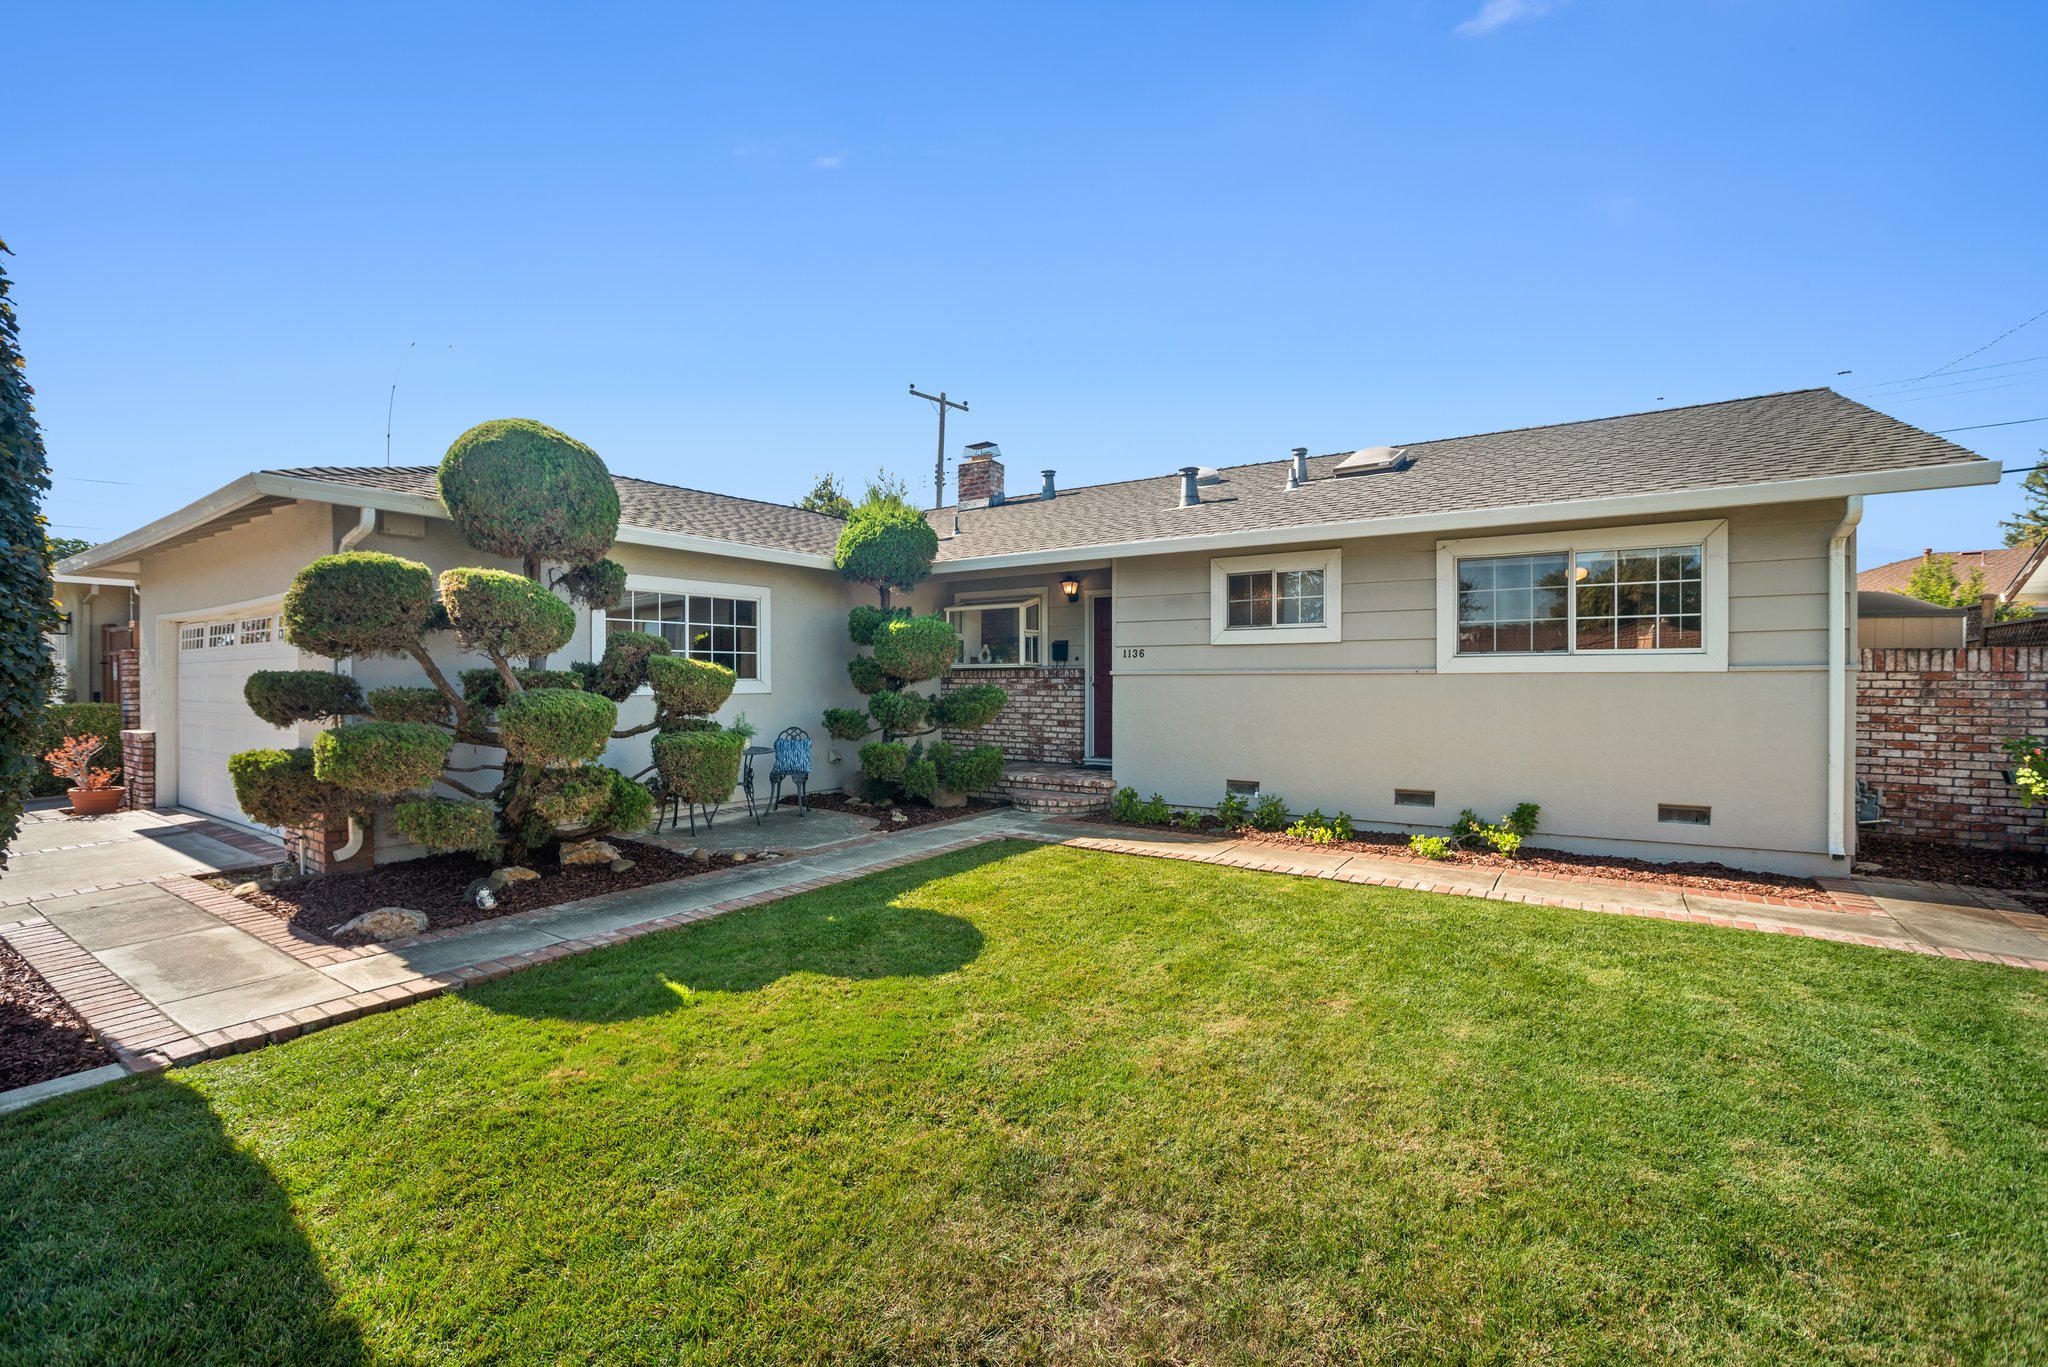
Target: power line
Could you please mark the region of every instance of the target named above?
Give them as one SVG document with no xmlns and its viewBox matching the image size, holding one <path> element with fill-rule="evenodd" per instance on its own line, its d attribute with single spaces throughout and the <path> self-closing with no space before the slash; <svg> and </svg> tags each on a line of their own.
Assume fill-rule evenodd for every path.
<svg viewBox="0 0 2048 1367">
<path fill-rule="evenodd" d="M 2048 317 L 2048 309 L 2044 309 L 2021 323 L 2005 331 L 1984 344 L 1925 374 L 1904 383 L 1914 383 L 1948 371 L 1961 363 L 1979 354 L 2044 317 Z"/>
<path fill-rule="evenodd" d="M 1875 401 L 1900 404 L 1948 399 L 2009 388 L 2042 384 L 2044 380 L 2035 378 L 2014 380 L 2008 383 L 1985 383 L 1973 388 L 1967 388 L 1947 393 L 1920 394 L 1915 391 L 1906 391 L 1914 397 L 1874 396 Z"/>
<path fill-rule="evenodd" d="M 2048 421 L 2048 416 L 2034 418 L 1982 424 L 1944 429 L 1934 429 L 1933 434 L 1944 434 L 1955 432 L 1975 430 Z"/>
<path fill-rule="evenodd" d="M 1978 366 L 1964 368 L 1953 373 L 1964 374 L 1979 371 L 2004 368 L 2048 359 L 2048 354 L 2044 354 Z M 1879 388 L 1918 383 L 1916 379 L 1900 379 L 1856 387 L 1852 392 L 1866 392 Z M 1957 381 L 1957 383 L 1967 383 L 1967 381 Z"/>
</svg>

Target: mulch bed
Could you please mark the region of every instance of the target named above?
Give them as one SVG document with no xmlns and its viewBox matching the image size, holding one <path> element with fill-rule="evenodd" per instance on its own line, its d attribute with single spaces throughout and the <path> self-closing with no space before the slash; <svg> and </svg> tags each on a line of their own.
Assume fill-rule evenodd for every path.
<svg viewBox="0 0 2048 1367">
<path fill-rule="evenodd" d="M 876 832 L 904 831 L 993 810 L 1006 804 L 982 798 L 969 798 L 965 806 L 953 808 L 935 808 L 917 802 L 896 806 L 872 804 L 855 805 L 843 792 L 811 794 L 808 805 L 813 809 L 834 811 L 874 819 Z M 782 806 L 796 806 L 795 797 L 784 797 Z M 892 818 L 891 812 L 901 812 L 905 820 L 897 821 Z"/>
<path fill-rule="evenodd" d="M 1858 840 L 1856 873 L 1870 877 L 1980 886 L 2004 891 L 2038 910 L 2048 910 L 2048 856 L 2020 850 L 1993 850 L 1865 835 Z"/>
<path fill-rule="evenodd" d="M 84 1021 L 11 946 L 0 940 L 0 1091 L 62 1077 L 113 1063 L 114 1058 L 89 1031 Z"/>
<path fill-rule="evenodd" d="M 1690 889 L 1708 893 L 1775 897 L 1829 908 L 1834 905 L 1828 894 L 1812 879 L 1735 869 L 1718 863 L 1696 861 L 1663 863 L 1625 857 L 1576 854 L 1525 845 L 1511 862 L 1491 853 L 1457 850 L 1441 861 L 1424 859 L 1408 852 L 1406 835 L 1361 831 L 1351 840 L 1318 845 L 1281 834 L 1243 830 L 1238 837 L 1247 841 L 1286 849 L 1349 852 L 1377 858 L 1399 859 L 1423 867 L 1482 867 L 1491 872 L 1508 871 L 1604 881 L 1630 882 Z M 1223 833 L 1214 817 L 1204 815 L 1201 828 L 1208 834 Z M 1145 826 L 1137 828 L 1153 832 L 1181 829 Z"/>
<path fill-rule="evenodd" d="M 735 865 L 734 856 L 720 851 L 694 861 L 666 848 L 612 837 L 608 841 L 636 866 L 620 874 L 603 864 L 562 867 L 545 858 L 528 864 L 541 877 L 505 885 L 494 910 L 478 910 L 466 895 L 472 882 L 490 872 L 490 866 L 466 854 L 437 855 L 379 866 L 373 871 L 311 878 L 283 884 L 271 893 L 245 894 L 243 899 L 313 935 L 342 944 L 368 942 L 358 937 L 336 937 L 333 929 L 360 914 L 387 906 L 406 907 L 428 915 L 430 933 L 603 894 L 682 879 Z M 205 880 L 228 889 L 236 885 L 225 877 Z"/>
</svg>

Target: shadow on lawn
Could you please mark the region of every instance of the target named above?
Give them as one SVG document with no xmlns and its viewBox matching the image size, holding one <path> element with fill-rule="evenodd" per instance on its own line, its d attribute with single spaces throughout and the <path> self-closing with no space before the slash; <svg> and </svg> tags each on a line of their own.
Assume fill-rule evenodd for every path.
<svg viewBox="0 0 2048 1367">
<path fill-rule="evenodd" d="M 805 894 L 623 946 L 595 959 L 565 962 L 553 973 L 525 974 L 467 993 L 475 1003 L 505 1014 L 593 1023 L 609 1023 L 673 1011 L 683 994 L 697 992 L 755 992 L 789 976 L 809 974 L 851 980 L 937 976 L 956 971 L 980 957 L 984 935 L 971 921 L 916 904 L 915 891 L 933 881 L 933 870 L 922 864 L 872 874 L 843 886 Z M 941 857 L 948 878 L 1006 858 L 1019 851 L 998 846 Z"/>
<path fill-rule="evenodd" d="M 234 1145 L 204 1096 L 178 1081 L 152 1076 L 49 1102 L 0 1122 L 0 1362 L 270 1362 L 357 1364 L 370 1361 L 352 1320 L 335 1310 L 335 1296 L 285 1194 L 262 1163 Z"/>
</svg>

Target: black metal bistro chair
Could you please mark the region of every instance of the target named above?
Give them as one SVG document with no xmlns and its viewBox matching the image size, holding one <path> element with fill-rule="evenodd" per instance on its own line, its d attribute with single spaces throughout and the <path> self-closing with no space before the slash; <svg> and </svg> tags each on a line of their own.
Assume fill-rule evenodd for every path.
<svg viewBox="0 0 2048 1367">
<path fill-rule="evenodd" d="M 790 726 L 780 733 L 773 746 L 774 762 L 769 775 L 770 791 L 768 806 L 772 809 L 779 804 L 781 785 L 788 780 L 797 789 L 799 814 L 808 815 L 807 787 L 812 761 L 812 742 L 804 728 Z"/>
</svg>

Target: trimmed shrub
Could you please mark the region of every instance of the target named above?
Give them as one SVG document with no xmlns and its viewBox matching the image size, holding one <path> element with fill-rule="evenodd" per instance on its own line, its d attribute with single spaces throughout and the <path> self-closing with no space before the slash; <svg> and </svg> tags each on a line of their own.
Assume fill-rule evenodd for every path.
<svg viewBox="0 0 2048 1367">
<path fill-rule="evenodd" d="M 1248 799 L 1241 795 L 1226 792 L 1225 797 L 1214 807 L 1214 813 L 1225 830 L 1236 830 L 1248 823 L 1250 807 Z"/>
<path fill-rule="evenodd" d="M 745 746 L 743 739 L 721 729 L 714 731 L 684 731 L 661 734 L 653 744 L 654 759 L 667 791 L 687 802 L 709 806 L 726 802 L 738 782 L 740 764 Z"/>
<path fill-rule="evenodd" d="M 1004 753 L 1000 746 L 984 744 L 956 754 L 949 762 L 943 760 L 939 765 L 940 778 L 945 787 L 964 795 L 970 795 L 991 790 L 999 785 L 1003 773 Z M 934 746 L 935 754 L 940 747 Z"/>
<path fill-rule="evenodd" d="M 995 717 L 1007 703 L 1007 694 L 1002 688 L 991 685 L 967 685 L 942 695 L 933 714 L 940 724 L 963 729 L 973 729 L 984 725 Z"/>
<path fill-rule="evenodd" d="M 605 805 L 593 818 L 593 824 L 612 831 L 632 832 L 644 829 L 654 817 L 654 799 L 652 793 L 643 785 L 614 770 L 606 769 L 610 794 Z"/>
<path fill-rule="evenodd" d="M 323 816 L 345 814 L 360 804 L 360 798 L 318 778 L 313 750 L 301 747 L 289 750 L 265 749 L 236 753 L 228 759 L 228 769 L 239 807 L 252 821 L 265 826 L 306 826 Z"/>
<path fill-rule="evenodd" d="M 39 757 L 59 747 L 67 737 L 85 735 L 97 737 L 104 742 L 98 757 L 102 764 L 115 770 L 119 782 L 121 751 L 120 735 L 121 723 L 119 705 L 112 703 L 60 703 L 44 706 L 39 718 L 34 753 L 37 758 L 31 782 L 31 795 L 50 796 L 63 793 L 68 785 L 52 773 Z"/>
<path fill-rule="evenodd" d="M 1113 820 L 1126 823 L 1135 823 L 1143 804 L 1143 800 L 1134 787 L 1125 786 L 1116 790 L 1112 797 L 1110 805 L 1110 814 Z"/>
<path fill-rule="evenodd" d="M 511 759 L 527 764 L 550 764 L 594 760 L 602 754 L 617 719 L 617 707 L 610 699 L 573 689 L 532 688 L 510 698 L 498 708 L 498 725 L 503 746 Z"/>
<path fill-rule="evenodd" d="M 654 655 L 668 655 L 671 649 L 665 638 L 652 633 L 636 631 L 614 631 L 608 637 L 602 658 L 596 663 L 578 662 L 572 668 L 586 690 L 620 703 L 649 681 L 648 659 Z"/>
<path fill-rule="evenodd" d="M 394 825 L 407 839 L 436 852 L 468 852 L 483 860 L 495 860 L 499 851 L 496 810 L 489 802 L 430 797 L 398 803 L 393 810 Z"/>
<path fill-rule="evenodd" d="M 1280 832 L 1288 825 L 1288 812 L 1285 799 L 1277 794 L 1261 795 L 1252 810 L 1249 819 L 1249 824 L 1255 829 L 1266 832 Z"/>
<path fill-rule="evenodd" d="M 315 773 L 321 780 L 359 794 L 388 795 L 431 788 L 444 767 L 454 739 L 444 731 L 418 723 L 371 721 L 324 732 L 315 738 L 313 749 Z"/>
<path fill-rule="evenodd" d="M 873 732 L 874 728 L 867 714 L 854 709 L 832 708 L 823 713 L 824 725 L 829 734 L 838 739 L 850 741 L 861 740 Z"/>
<path fill-rule="evenodd" d="M 880 692 L 886 685 L 886 675 L 880 663 L 871 655 L 859 655 L 848 661 L 848 674 L 853 687 L 862 695 L 871 695 Z"/>
<path fill-rule="evenodd" d="M 921 512 L 896 498 L 865 502 L 852 512 L 838 540 L 833 561 L 843 578 L 876 586 L 885 599 L 891 589 L 908 589 L 928 577 L 938 549 L 937 535 Z"/>
<path fill-rule="evenodd" d="M 377 720 L 412 722 L 433 725 L 448 725 L 450 708 L 447 701 L 437 689 L 430 687 L 387 687 L 369 691 L 367 705 L 371 716 Z"/>
<path fill-rule="evenodd" d="M 872 646 L 878 632 L 889 623 L 911 615 L 908 609 L 886 609 L 862 604 L 849 611 L 848 624 L 849 639 L 856 645 Z"/>
<path fill-rule="evenodd" d="M 316 721 L 362 713 L 366 709 L 363 692 L 354 677 L 318 670 L 265 671 L 251 673 L 244 684 L 244 700 L 252 712 L 273 726 L 284 727 L 302 721 Z"/>
<path fill-rule="evenodd" d="M 873 644 L 874 658 L 886 674 L 911 682 L 933 679 L 946 671 L 954 662 L 958 652 L 959 634 L 943 616 L 897 618 L 875 633 Z"/>
<path fill-rule="evenodd" d="M 349 552 L 318 558 L 299 572 L 284 598 L 281 617 L 285 638 L 290 644 L 328 659 L 402 654 L 425 633 L 435 604 L 433 572 L 425 565 L 381 552 Z"/>
<path fill-rule="evenodd" d="M 460 671 L 458 678 L 465 699 L 473 706 L 495 708 L 502 705 L 506 697 L 502 676 L 495 667 L 487 666 Z M 577 671 L 514 669 L 514 674 L 524 689 L 554 689 L 575 690 L 583 687 L 584 677 Z"/>
<path fill-rule="evenodd" d="M 901 779 L 909 763 L 908 747 L 901 742 L 883 741 L 863 745 L 859 752 L 860 769 L 864 777 L 875 782 L 894 783 Z"/>
<path fill-rule="evenodd" d="M 939 785 L 939 775 L 937 767 L 931 759 L 925 758 L 908 763 L 905 767 L 900 782 L 905 795 L 928 803 L 935 795 Z"/>
<path fill-rule="evenodd" d="M 603 557 L 616 539 L 620 510 L 616 487 L 602 459 L 587 446 L 543 424 L 525 419 L 501 419 L 478 424 L 454 440 L 437 471 L 439 494 L 459 532 L 472 546 L 529 564 L 541 561 L 587 566 Z"/>
<path fill-rule="evenodd" d="M 446 570 L 440 577 L 441 598 L 460 640 L 468 648 L 507 657 L 548 655 L 566 645 L 576 630 L 575 610 L 539 583 L 516 573 L 471 567 Z"/>
<path fill-rule="evenodd" d="M 885 732 L 895 736 L 921 731 L 932 713 L 933 701 L 929 696 L 910 692 L 883 691 L 871 695 L 868 700 L 868 711 Z"/>
<path fill-rule="evenodd" d="M 679 716 L 707 716 L 717 711 L 731 696 L 737 680 L 734 670 L 709 662 L 670 654 L 649 656 L 647 662 L 649 678 L 659 706 Z"/>
<path fill-rule="evenodd" d="M 609 803 L 612 795 L 609 777 L 614 771 L 596 763 L 543 772 L 537 779 L 534 810 L 553 827 L 571 827 L 587 825 L 593 816 Z"/>
<path fill-rule="evenodd" d="M 558 579 L 558 585 L 571 595 L 572 599 L 596 610 L 603 611 L 617 606 L 625 597 L 627 572 L 624 566 L 608 558 L 568 570 Z"/>
</svg>

